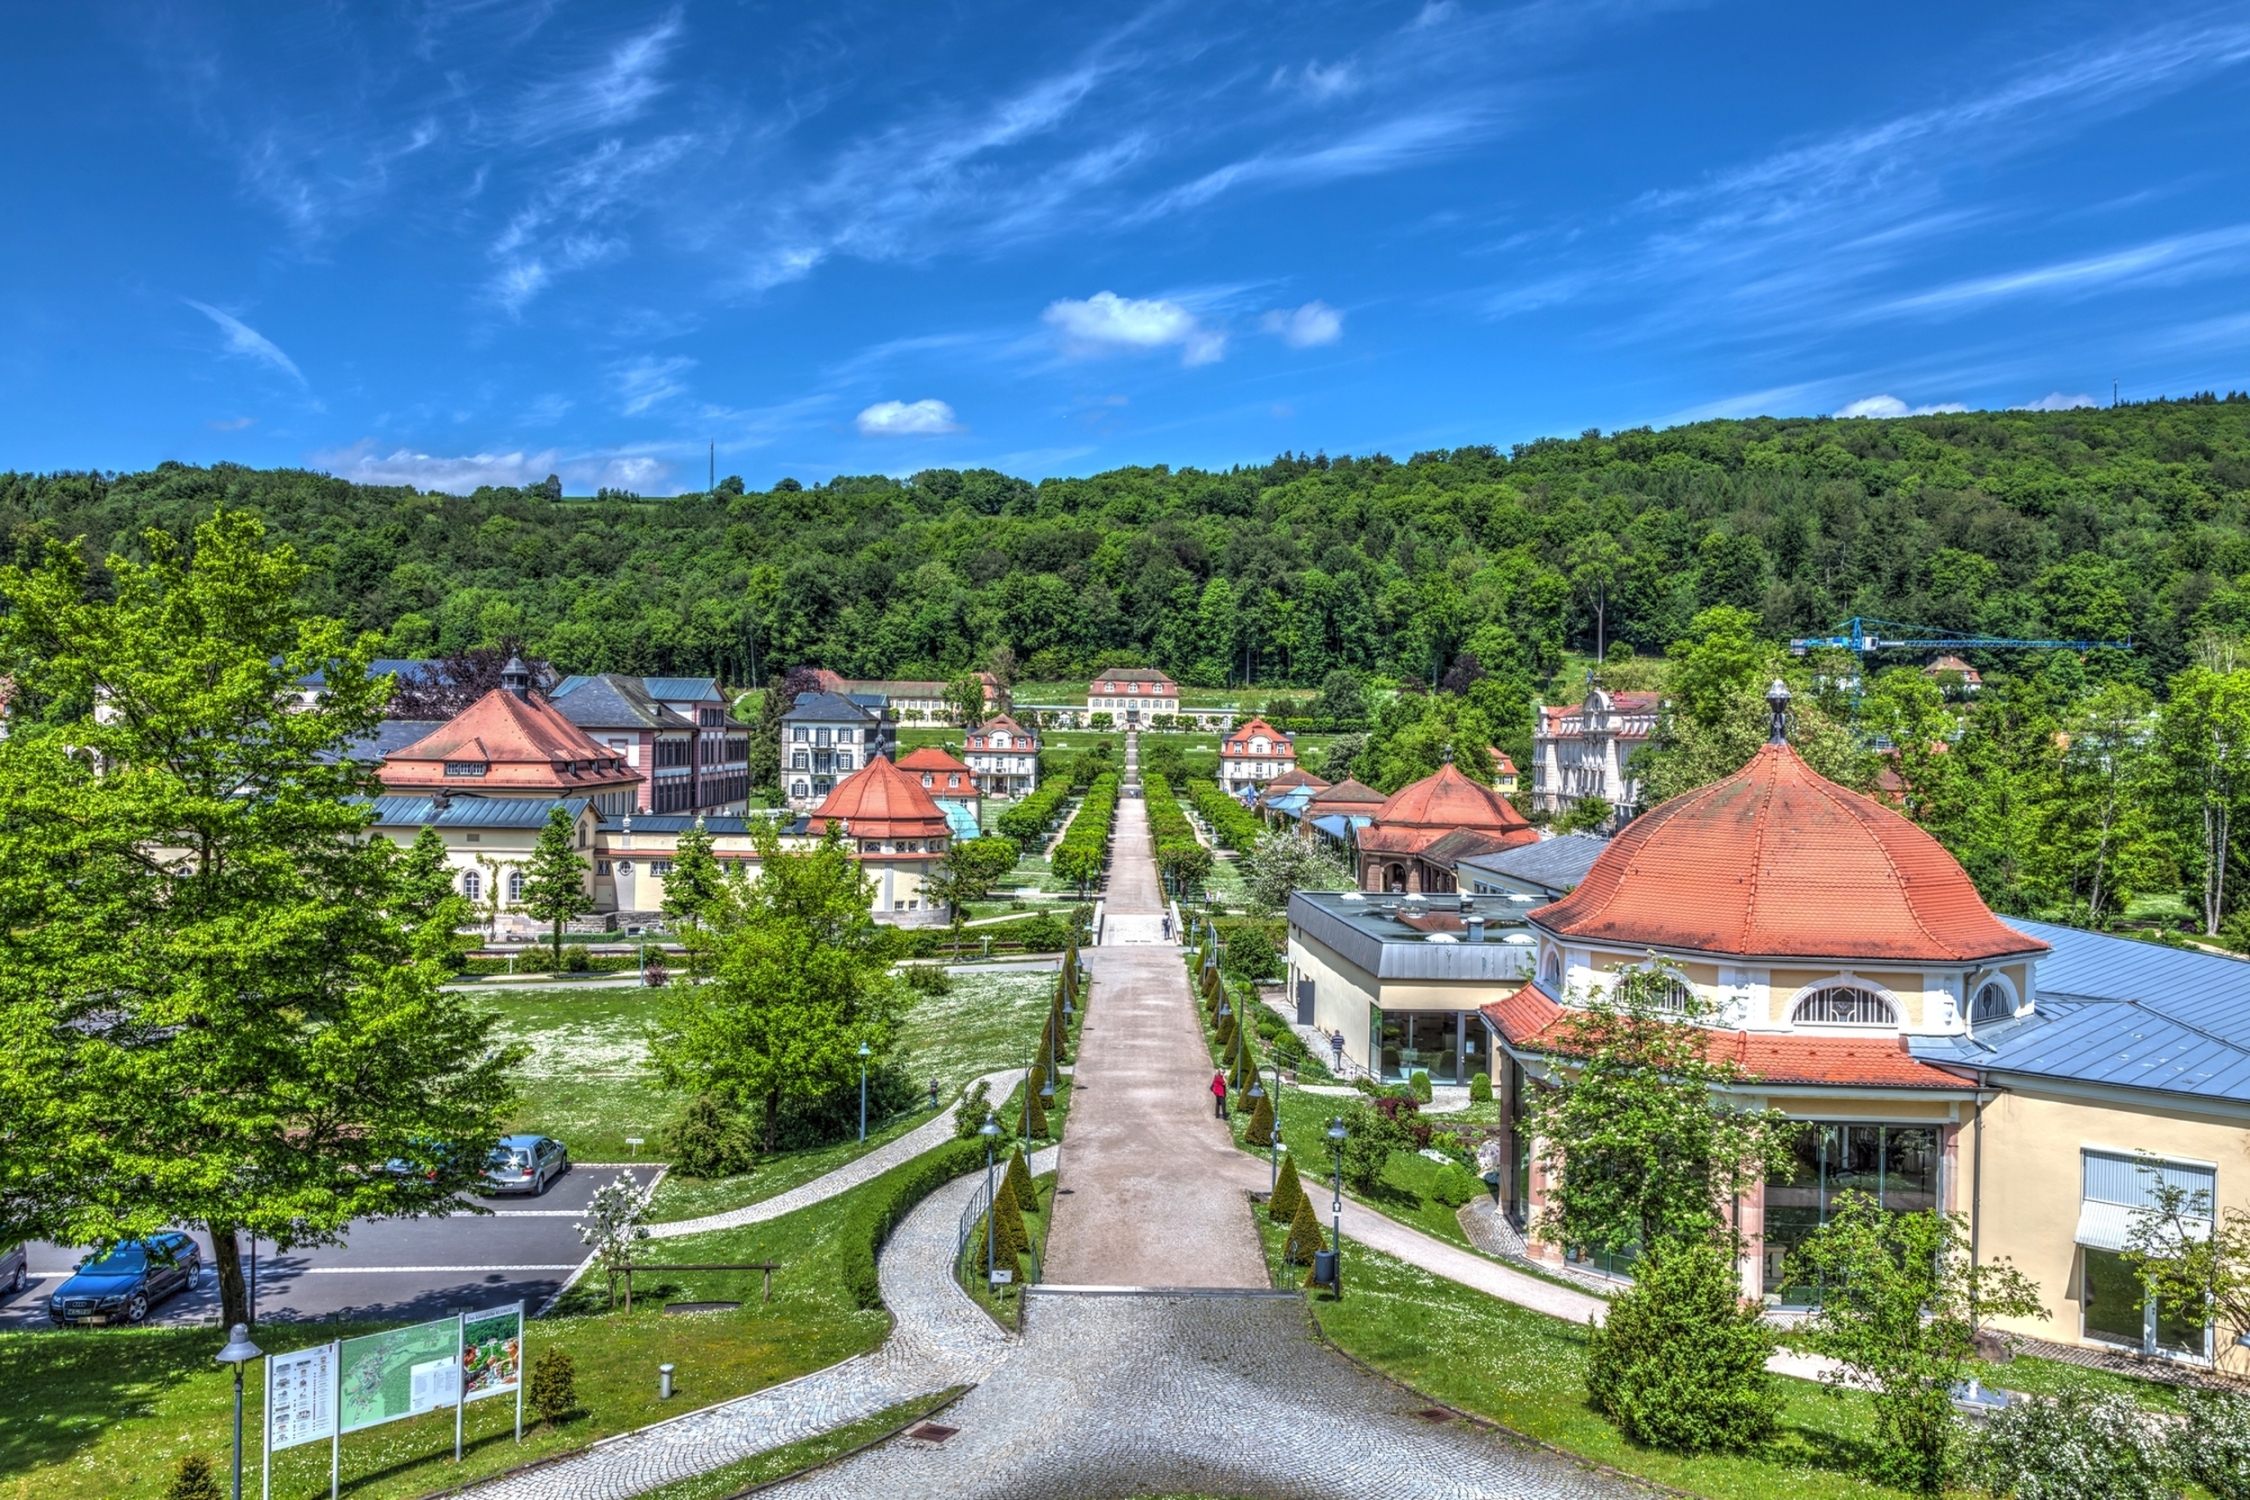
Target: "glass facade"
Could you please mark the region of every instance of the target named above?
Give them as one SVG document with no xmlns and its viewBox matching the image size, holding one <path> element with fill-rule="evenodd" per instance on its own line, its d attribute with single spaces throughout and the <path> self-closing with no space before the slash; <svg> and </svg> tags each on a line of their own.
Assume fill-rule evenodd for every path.
<svg viewBox="0 0 2250 1500">
<path fill-rule="evenodd" d="M 1384 1079 L 1403 1081 L 1418 1071 L 1427 1073 L 1432 1083 L 1457 1083 L 1466 1079 L 1461 1067 L 1467 1018 L 1463 1012 L 1378 1011 L 1376 1018 L 1379 1028 L 1379 1072 Z"/>
<path fill-rule="evenodd" d="M 2202 1358 L 2207 1354 L 2206 1331 L 2203 1318 L 2152 1298 L 2126 1258 L 2118 1252 L 2089 1247 L 2083 1249 L 2082 1308 L 2082 1333 L 2085 1338 L 2148 1353 L 2164 1353 Z"/>
<path fill-rule="evenodd" d="M 1787 1304 L 1810 1304 L 1816 1289 L 1787 1282 L 1787 1256 L 1825 1222 L 1839 1194 L 1852 1190 L 1873 1197 L 1884 1209 L 1896 1212 L 1926 1211 L 1939 1207 L 1940 1140 L 1938 1127 L 1809 1122 L 1798 1134 L 1791 1164 L 1768 1179 L 1765 1189 L 1763 1287 Z"/>
</svg>

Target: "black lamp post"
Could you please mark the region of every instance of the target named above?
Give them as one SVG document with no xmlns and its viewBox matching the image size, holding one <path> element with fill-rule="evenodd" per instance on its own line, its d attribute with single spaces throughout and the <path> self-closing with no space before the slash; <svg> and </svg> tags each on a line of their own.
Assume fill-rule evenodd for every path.
<svg viewBox="0 0 2250 1500">
<path fill-rule="evenodd" d="M 987 1141 L 987 1199 L 988 1207 L 986 1233 L 987 1243 L 987 1287 L 989 1292 L 996 1270 L 996 1242 L 994 1216 L 996 1201 L 994 1195 L 994 1141 L 1001 1132 L 995 1116 L 989 1109 L 987 1119 L 979 1129 L 979 1134 Z"/>
<path fill-rule="evenodd" d="M 865 1144 L 867 1130 L 867 1090 L 868 1062 L 871 1052 L 869 1045 L 863 1042 L 857 1050 L 861 1063 L 859 1142 Z"/>
<path fill-rule="evenodd" d="M 263 1351 L 250 1340 L 246 1325 L 234 1324 L 228 1342 L 215 1357 L 215 1362 L 232 1366 L 234 1391 L 233 1466 L 233 1500 L 241 1500 L 243 1489 L 242 1463 L 243 1447 L 242 1437 L 244 1380 L 243 1365 L 262 1356 Z"/>
<path fill-rule="evenodd" d="M 1334 1163 L 1333 1193 L 1332 1197 L 1334 1273 L 1332 1279 L 1332 1291 L 1337 1300 L 1341 1299 L 1341 1155 L 1348 1134 L 1341 1117 L 1335 1117 L 1326 1133 L 1331 1145 Z"/>
</svg>

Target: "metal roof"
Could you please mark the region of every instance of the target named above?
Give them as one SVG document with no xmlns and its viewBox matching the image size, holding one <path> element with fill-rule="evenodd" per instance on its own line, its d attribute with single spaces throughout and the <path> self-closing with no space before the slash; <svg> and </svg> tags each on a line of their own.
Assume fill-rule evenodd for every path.
<svg viewBox="0 0 2250 1500">
<path fill-rule="evenodd" d="M 647 677 L 640 680 L 645 690 L 650 696 L 659 700 L 701 701 L 722 702 L 713 677 Z"/>
<path fill-rule="evenodd" d="M 374 824 L 381 827 L 403 827 L 536 829 L 544 826 L 553 807 L 561 805 L 574 823 L 591 800 L 586 798 L 491 797 L 458 792 L 449 796 L 446 807 L 438 808 L 429 796 L 389 795 L 373 798 Z"/>
<path fill-rule="evenodd" d="M 641 678 L 614 674 L 571 680 L 572 691 L 550 695 L 556 711 L 585 730 L 615 729 L 694 730 L 695 723 L 659 701 L 643 687 Z"/>
<path fill-rule="evenodd" d="M 1947 1066 L 2186 1095 L 2205 1100 L 2250 1103 L 2250 962 L 2044 923 L 2017 920 L 2018 929 L 2051 945 L 2052 951 L 2038 961 L 2035 1014 L 1979 1027 L 1974 1037 L 1913 1037 L 1914 1055 Z"/>
<path fill-rule="evenodd" d="M 680 834 L 693 827 L 697 820 L 696 814 L 659 814 L 633 813 L 618 823 L 618 831 L 639 834 Z M 748 835 L 753 823 L 771 822 L 784 823 L 787 814 L 778 814 L 770 818 L 749 818 L 738 815 L 719 815 L 703 814 L 702 819 L 706 831 L 715 836 L 731 836 Z"/>
<path fill-rule="evenodd" d="M 1465 856 L 1457 862 L 1459 868 L 1521 881 L 1560 894 L 1575 887 L 1607 846 L 1607 840 L 1590 835 L 1571 833 L 1492 853 Z"/>
<path fill-rule="evenodd" d="M 848 698 L 828 692 L 809 692 L 798 695 L 793 704 L 782 716 L 783 721 L 817 721 L 859 724 L 876 722 L 877 716 Z"/>
<path fill-rule="evenodd" d="M 390 753 L 420 741 L 443 726 L 445 721 L 385 720 L 368 734 L 356 737 L 344 746 L 340 758 L 357 762 L 379 762 Z"/>
<path fill-rule="evenodd" d="M 1533 971 L 1534 945 L 1505 941 L 1511 935 L 1529 936 L 1519 908 L 1501 898 L 1443 895 L 1419 902 L 1405 902 L 1396 897 L 1350 893 L 1298 891 L 1291 896 L 1287 915 L 1292 928 L 1323 944 L 1359 969 L 1379 979 L 1494 983 L 1524 979 Z M 1468 942 L 1459 932 L 1426 932 L 1402 923 L 1393 912 L 1461 915 L 1464 901 L 1472 913 L 1489 919 L 1484 942 Z"/>
</svg>

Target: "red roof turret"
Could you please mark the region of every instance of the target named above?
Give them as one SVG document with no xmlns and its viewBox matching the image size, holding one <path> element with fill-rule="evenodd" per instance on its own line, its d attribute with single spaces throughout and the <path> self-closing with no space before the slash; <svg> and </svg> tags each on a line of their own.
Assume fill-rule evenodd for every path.
<svg viewBox="0 0 2250 1500">
<path fill-rule="evenodd" d="M 1610 944 L 1737 957 L 1854 959 L 1959 963 L 2045 952 L 2048 945 L 2009 928 L 1990 912 L 1957 862 L 1934 838 L 1893 810 L 1817 775 L 1786 743 L 1771 743 L 1733 776 L 1660 804 L 1624 827 L 1570 895 L 1530 913 L 1533 923 L 1560 937 Z"/>
</svg>

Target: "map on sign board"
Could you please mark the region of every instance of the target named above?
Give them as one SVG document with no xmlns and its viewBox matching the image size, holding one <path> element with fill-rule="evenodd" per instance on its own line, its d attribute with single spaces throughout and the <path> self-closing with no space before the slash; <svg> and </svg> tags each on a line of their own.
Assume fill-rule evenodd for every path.
<svg viewBox="0 0 2250 1500">
<path fill-rule="evenodd" d="M 460 1331 L 459 1318 L 448 1318 L 342 1341 L 340 1353 L 340 1429 L 350 1432 L 454 1403 L 458 1386 L 456 1361 Z"/>
<path fill-rule="evenodd" d="M 465 1364 L 464 1400 L 473 1401 L 514 1391 L 522 1380 L 523 1311 L 521 1304 L 463 1318 L 462 1345 Z"/>
<path fill-rule="evenodd" d="M 270 1427 L 269 1446 L 275 1452 L 335 1435 L 335 1386 L 338 1346 L 333 1343 L 268 1357 L 267 1370 L 267 1409 Z"/>
</svg>

